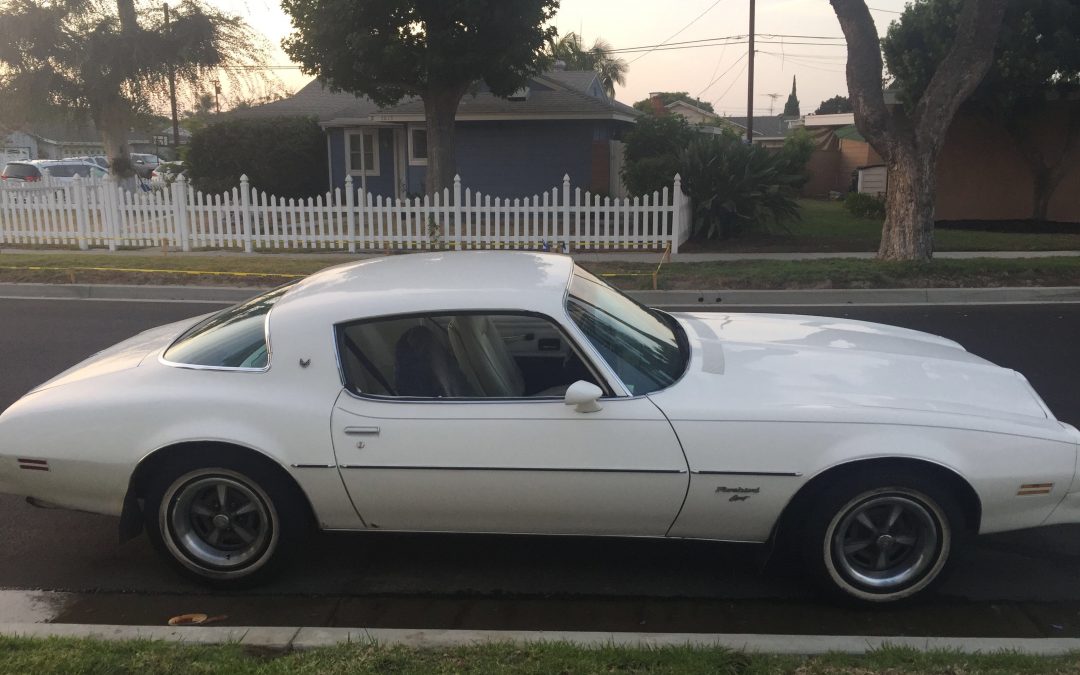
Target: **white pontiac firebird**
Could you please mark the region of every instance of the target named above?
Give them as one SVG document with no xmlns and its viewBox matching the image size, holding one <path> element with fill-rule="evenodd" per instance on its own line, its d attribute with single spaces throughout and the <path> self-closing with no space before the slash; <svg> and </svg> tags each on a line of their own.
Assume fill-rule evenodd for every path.
<svg viewBox="0 0 1080 675">
<path fill-rule="evenodd" d="M 180 571 L 218 586 L 254 584 L 281 566 L 311 529 L 666 537 L 779 543 L 801 556 L 808 573 L 834 592 L 864 601 L 890 602 L 920 593 L 936 581 L 967 535 L 1080 521 L 1080 488 L 1074 480 L 1079 432 L 1056 419 L 1022 375 L 970 354 L 955 342 L 925 333 L 864 322 L 796 315 L 665 313 L 638 305 L 561 255 L 477 252 L 403 255 L 337 266 L 218 313 L 150 330 L 95 355 L 30 392 L 0 415 L 0 491 L 24 496 L 32 503 L 120 516 L 121 537 L 136 536 L 142 527 Z"/>
</svg>

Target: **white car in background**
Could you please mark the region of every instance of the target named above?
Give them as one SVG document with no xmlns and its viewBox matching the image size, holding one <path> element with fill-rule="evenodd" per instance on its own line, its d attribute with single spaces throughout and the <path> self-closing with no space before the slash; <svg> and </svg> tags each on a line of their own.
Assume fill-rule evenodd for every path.
<svg viewBox="0 0 1080 675">
<path fill-rule="evenodd" d="M 83 178 L 102 178 L 108 173 L 95 164 L 86 161 L 65 159 L 66 160 L 40 160 L 13 162 L 9 162 L 0 173 L 0 179 L 7 181 L 36 182 L 43 180 L 47 172 L 54 183 L 63 184 L 72 182 L 77 175 Z"/>
<path fill-rule="evenodd" d="M 420 253 L 368 260 L 329 269 L 221 312 L 153 329 L 105 350 L 33 390 L 0 415 L 0 491 L 29 497 L 31 502 L 119 516 L 122 538 L 145 528 L 158 548 L 184 573 L 221 588 L 258 583 L 302 550 L 302 538 L 310 529 L 658 537 L 778 543 L 798 554 L 809 577 L 842 596 L 880 604 L 907 598 L 930 588 L 969 535 L 1080 521 L 1080 489 L 1073 482 L 1080 432 L 1057 420 L 1020 373 L 996 366 L 942 337 L 877 324 L 823 317 L 729 313 L 667 313 L 640 306 L 562 256 L 511 252 Z"/>
</svg>

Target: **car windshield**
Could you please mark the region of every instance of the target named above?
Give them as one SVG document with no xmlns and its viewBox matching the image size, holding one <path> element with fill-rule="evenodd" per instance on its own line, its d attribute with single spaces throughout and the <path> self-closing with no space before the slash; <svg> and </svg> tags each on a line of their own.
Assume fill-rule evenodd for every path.
<svg viewBox="0 0 1080 675">
<path fill-rule="evenodd" d="M 269 364 L 269 348 L 266 331 L 266 318 L 272 307 L 293 284 L 288 284 L 246 302 L 222 311 L 195 325 L 174 342 L 164 353 L 164 360 L 176 364 L 216 368 L 265 369 Z"/>
<path fill-rule="evenodd" d="M 668 387 L 680 378 L 686 367 L 687 353 L 683 346 L 681 330 L 674 321 L 668 321 L 662 314 L 646 308 L 617 291 L 587 272 L 578 268 L 570 285 L 567 300 L 567 309 L 571 318 L 633 395 L 642 395 Z"/>
<path fill-rule="evenodd" d="M 59 178 L 68 178 L 73 177 L 77 173 L 82 176 L 89 175 L 90 171 L 89 167 L 84 164 L 51 164 L 43 167 L 43 170 L 47 170 L 51 176 Z"/>
</svg>

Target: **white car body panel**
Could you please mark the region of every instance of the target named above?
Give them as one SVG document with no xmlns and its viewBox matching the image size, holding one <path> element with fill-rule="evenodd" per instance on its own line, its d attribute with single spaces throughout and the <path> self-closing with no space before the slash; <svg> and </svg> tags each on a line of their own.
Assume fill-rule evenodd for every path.
<svg viewBox="0 0 1080 675">
<path fill-rule="evenodd" d="M 267 319 L 271 356 L 266 371 L 241 372 L 169 365 L 160 356 L 195 319 L 148 331 L 101 353 L 39 387 L 0 415 L 0 490 L 58 505 L 113 515 L 121 513 L 132 472 L 149 453 L 181 442 L 218 441 L 257 451 L 285 468 L 307 496 L 322 528 L 667 536 L 765 542 L 791 497 L 812 478 L 844 463 L 884 457 L 908 458 L 947 468 L 972 486 L 982 505 L 981 532 L 991 532 L 1080 520 L 1080 504 L 1073 482 L 1079 433 L 1056 420 L 1021 375 L 977 358 L 952 341 L 914 331 L 832 318 L 701 314 L 679 315 L 693 353 L 686 372 L 673 387 L 633 398 L 567 315 L 563 301 L 574 263 L 567 257 L 541 254 L 474 252 L 392 256 L 331 268 L 296 284 L 274 306 Z M 598 413 L 580 413 L 556 400 L 388 402 L 352 395 L 343 390 L 333 326 L 358 319 L 422 312 L 449 313 L 460 310 L 523 311 L 545 315 L 558 323 L 615 393 Z M 1053 483 L 1047 493 L 1017 496 L 1021 484 Z M 346 435 L 345 427 L 379 427 L 378 435 Z M 25 458 L 48 462 L 49 471 L 21 469 Z"/>
</svg>

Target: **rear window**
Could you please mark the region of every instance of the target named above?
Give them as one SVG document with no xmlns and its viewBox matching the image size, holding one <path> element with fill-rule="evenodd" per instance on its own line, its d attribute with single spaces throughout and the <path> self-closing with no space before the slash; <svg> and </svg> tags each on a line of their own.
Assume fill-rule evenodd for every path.
<svg viewBox="0 0 1080 675">
<path fill-rule="evenodd" d="M 272 307 L 293 284 L 288 284 L 246 302 L 222 311 L 197 324 L 182 335 L 164 352 L 164 359 L 172 364 L 216 368 L 229 368 L 253 370 L 263 370 L 269 366 L 269 345 L 267 340 L 266 319 Z"/>
<path fill-rule="evenodd" d="M 7 177 L 24 178 L 33 177 L 35 178 L 41 176 L 36 167 L 28 164 L 10 163 L 5 166 L 2 174 Z"/>
</svg>

